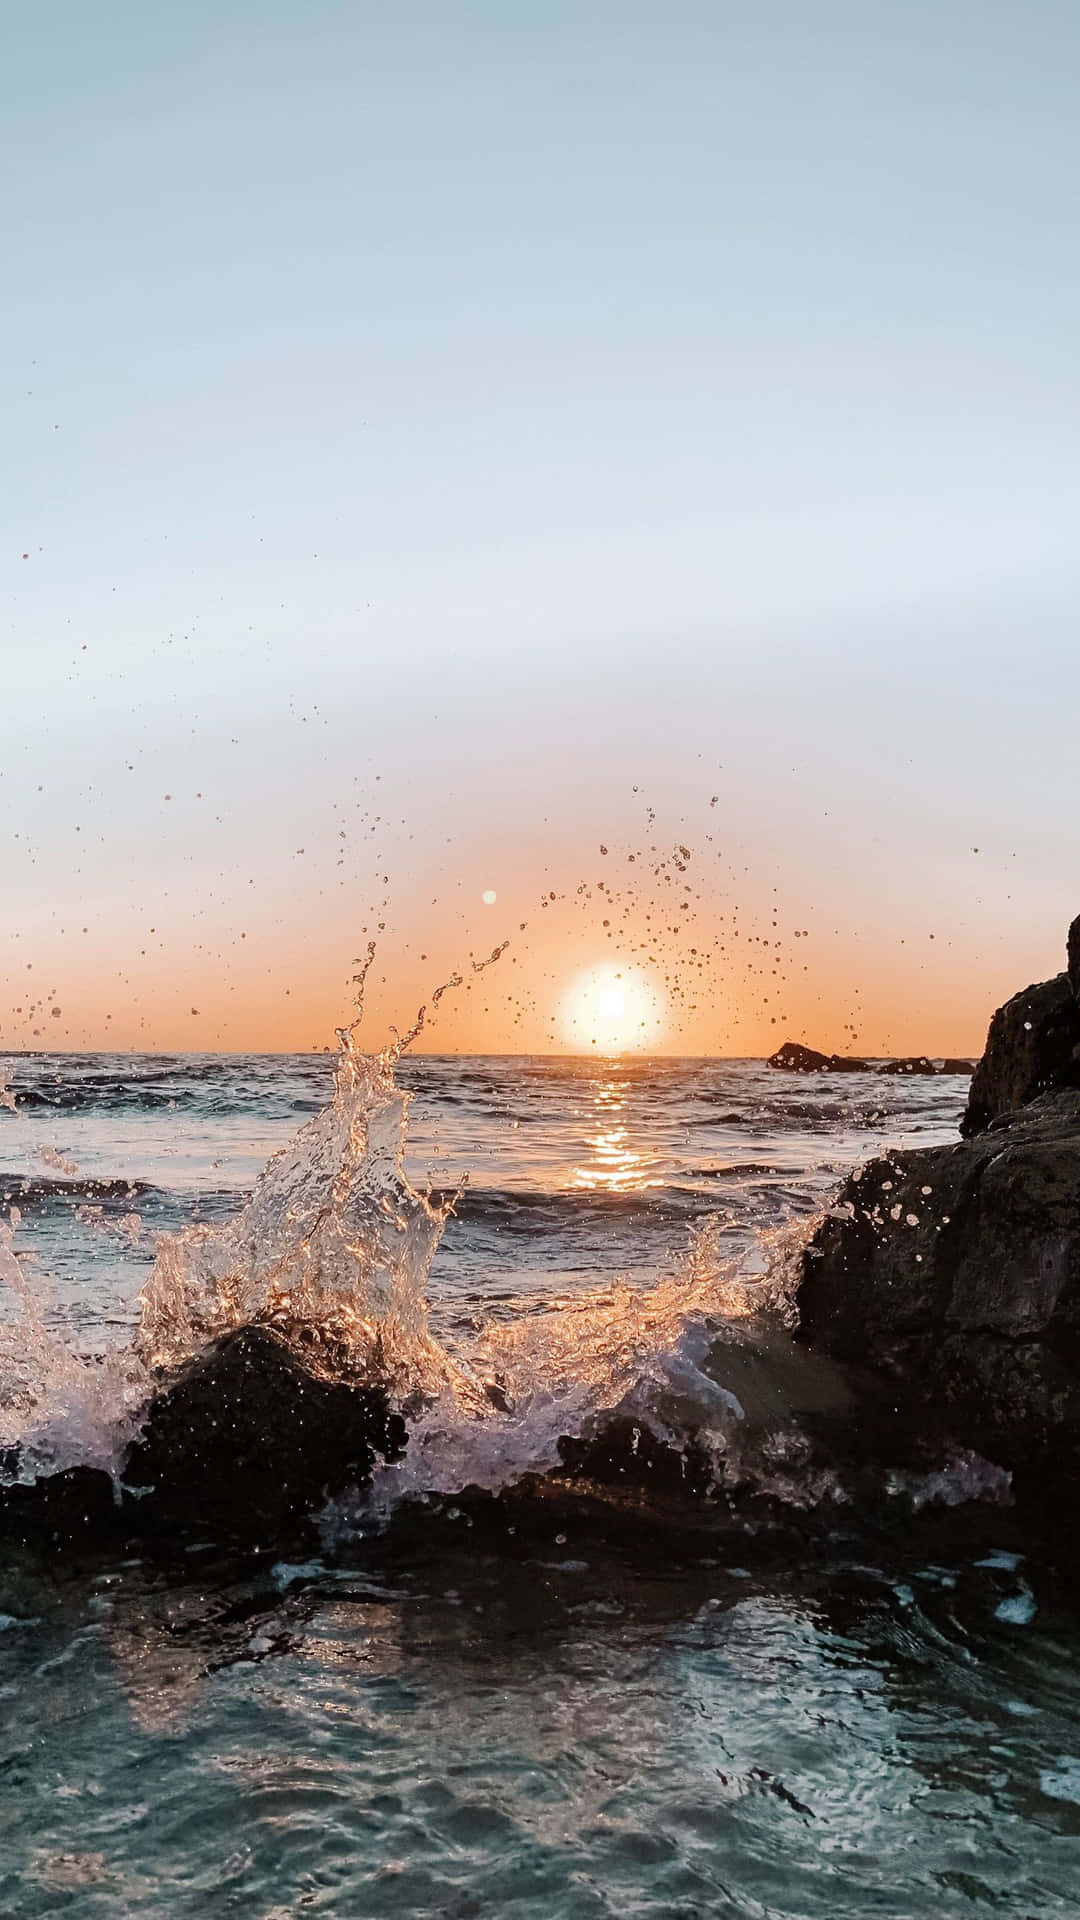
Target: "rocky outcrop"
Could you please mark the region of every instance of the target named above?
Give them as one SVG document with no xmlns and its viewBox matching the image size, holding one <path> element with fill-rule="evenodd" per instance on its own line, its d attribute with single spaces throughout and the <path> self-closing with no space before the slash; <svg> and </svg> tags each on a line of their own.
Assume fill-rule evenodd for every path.
<svg viewBox="0 0 1080 1920">
<path fill-rule="evenodd" d="M 974 1070 L 972 1061 L 946 1058 L 940 1066 L 926 1056 L 913 1056 L 894 1059 L 877 1065 L 862 1059 L 834 1054 L 828 1055 L 799 1043 L 787 1041 L 765 1061 L 769 1067 L 792 1072 L 826 1072 L 830 1073 L 861 1072 L 892 1076 L 961 1074 L 970 1075 Z"/>
<path fill-rule="evenodd" d="M 248 1326 L 221 1338 L 159 1385 L 138 1438 L 129 1448 L 115 1485 L 105 1472 L 81 1467 L 27 1484 L 0 1485 L 0 1534 L 41 1544 L 73 1547 L 117 1537 L 172 1537 L 196 1534 L 218 1539 L 272 1541 L 302 1527 L 333 1494 L 367 1483 L 377 1460 L 401 1457 L 407 1438 L 404 1420 L 390 1409 L 386 1388 L 376 1379 L 328 1379 L 309 1368 L 287 1342 L 265 1326 Z"/>
<path fill-rule="evenodd" d="M 127 1531 L 122 1499 L 109 1475 L 97 1468 L 79 1466 L 30 1482 L 0 1481 L 0 1538 L 9 1543 L 31 1544 L 51 1552 L 97 1548 L 124 1536 Z M 18 1464 L 10 1452 L 5 1465 L 11 1472 Z"/>
<path fill-rule="evenodd" d="M 998 1116 L 1014 1111 L 1048 1091 L 1060 1088 L 1080 1088 L 1080 1005 L 1072 973 L 1067 971 L 1044 983 L 1029 986 L 1009 1000 L 993 1015 L 983 1056 L 975 1070 L 960 1133 L 968 1138 L 982 1131 Z M 1080 975 L 1080 920 L 1069 931 L 1070 966 Z"/>
<path fill-rule="evenodd" d="M 251 1325 L 221 1338 L 181 1370 L 154 1399 L 141 1436 L 129 1450 L 122 1477 L 155 1527 L 199 1528 L 270 1539 L 292 1522 L 317 1510 L 330 1495 L 368 1481 L 377 1457 L 396 1459 L 405 1448 L 404 1420 L 390 1410 L 386 1389 L 376 1381 L 327 1380 L 307 1368 L 295 1352 L 269 1329 Z"/>
<path fill-rule="evenodd" d="M 799 1342 L 892 1383 L 898 1399 L 940 1423 L 960 1442 L 1014 1470 L 1029 1485 L 1042 1474 L 1074 1471 L 1080 1464 L 1080 1093 L 1059 1090 L 996 1122 L 967 1144 L 887 1154 L 852 1176 L 805 1251 L 796 1298 Z"/>
<path fill-rule="evenodd" d="M 1055 1497 L 1080 1469 L 1080 931 L 1078 918 L 1069 930 L 1067 971 L 1019 993 L 994 1015 L 956 1145 L 889 1153 L 852 1175 L 804 1250 L 795 1298 L 799 1341 L 889 1388 L 895 1407 L 924 1419 L 957 1442 L 1009 1468 L 1029 1498 Z"/>
<path fill-rule="evenodd" d="M 873 1070 L 865 1060 L 832 1054 L 827 1055 L 798 1043 L 787 1041 L 765 1062 L 769 1067 L 794 1072 L 825 1072 L 829 1073 L 866 1072 Z"/>
</svg>

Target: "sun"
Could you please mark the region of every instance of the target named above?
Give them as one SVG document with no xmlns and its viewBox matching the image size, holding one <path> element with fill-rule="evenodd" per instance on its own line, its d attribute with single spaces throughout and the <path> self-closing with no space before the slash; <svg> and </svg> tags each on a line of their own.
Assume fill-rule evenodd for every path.
<svg viewBox="0 0 1080 1920">
<path fill-rule="evenodd" d="M 654 1047 L 662 1031 L 662 1006 L 657 992 L 644 977 L 630 967 L 600 966 L 578 975 L 571 985 L 562 1004 L 562 1034 L 578 1051 L 609 1055 Z"/>
</svg>

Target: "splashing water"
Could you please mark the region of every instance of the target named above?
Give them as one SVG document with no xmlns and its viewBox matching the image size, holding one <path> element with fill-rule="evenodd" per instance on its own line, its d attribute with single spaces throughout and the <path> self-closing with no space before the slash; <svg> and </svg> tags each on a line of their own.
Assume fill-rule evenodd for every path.
<svg viewBox="0 0 1080 1920">
<path fill-rule="evenodd" d="M 477 1406 L 485 1397 L 464 1366 L 455 1366 L 428 1332 L 423 1288 L 454 1195 L 436 1204 L 409 1184 L 403 1170 L 409 1097 L 394 1081 L 395 1064 L 424 1027 L 427 1009 L 422 1006 L 411 1029 L 379 1054 L 365 1055 L 355 1043 L 373 944 L 356 976 L 356 1018 L 342 1031 L 332 1101 L 265 1167 L 246 1206 L 222 1227 L 195 1226 L 160 1236 L 152 1275 L 139 1297 L 140 1322 L 131 1346 L 100 1361 L 81 1357 L 47 1331 L 41 1291 L 15 1252 L 18 1209 L 0 1227 L 0 1274 L 16 1309 L 0 1322 L 0 1440 L 2 1477 L 27 1480 L 77 1464 L 97 1465 L 116 1477 L 160 1376 L 195 1356 L 217 1337 L 245 1325 L 270 1325 L 282 1340 L 300 1345 L 308 1368 L 338 1378 L 376 1373 L 403 1404 L 452 1389 L 463 1406 Z M 131 1214 L 118 1224 L 134 1239 L 142 1224 Z M 433 994 L 432 1007 L 458 979 L 456 975 Z M 493 964 L 502 948 L 473 969 Z"/>
<path fill-rule="evenodd" d="M 0 1324 L 0 1453 L 4 1457 L 2 1478 L 29 1483 L 40 1476 L 80 1465 L 102 1469 L 116 1479 L 122 1457 L 136 1430 L 151 1385 L 145 1369 L 132 1349 L 108 1355 L 100 1364 L 83 1359 L 48 1332 L 43 1315 L 41 1291 L 31 1280 L 16 1252 L 15 1239 L 21 1220 L 19 1209 L 12 1206 L 8 1221 L 0 1221 L 0 1279 L 15 1298 L 16 1312 Z"/>
<path fill-rule="evenodd" d="M 657 1440 L 681 1454 L 690 1436 L 711 1455 L 718 1480 L 736 1469 L 746 1411 L 738 1396 L 713 1375 L 718 1346 L 754 1338 L 761 1328 L 791 1325 L 797 1250 L 809 1230 L 806 1221 L 762 1237 L 751 1254 L 724 1258 L 718 1250 L 723 1221 L 704 1223 L 675 1272 L 646 1290 L 624 1283 L 480 1334 L 472 1361 L 477 1375 L 498 1382 L 500 1404 L 472 1408 L 449 1387 L 414 1421 L 405 1458 L 377 1470 L 365 1512 L 385 1512 L 404 1496 L 454 1493 L 468 1484 L 494 1492 L 528 1473 L 548 1471 L 561 1463 L 560 1443 L 568 1436 L 587 1436 L 609 1417 L 633 1419 Z M 335 1515 L 339 1531 L 348 1531 L 348 1514 Z"/>
<path fill-rule="evenodd" d="M 244 1325 L 269 1324 L 287 1341 L 302 1330 L 305 1364 L 333 1375 L 375 1371 L 403 1400 L 410 1392 L 428 1394 L 452 1387 L 467 1400 L 475 1398 L 473 1386 L 428 1333 L 424 1289 L 453 1196 L 436 1202 L 410 1185 L 403 1170 L 410 1096 L 397 1085 L 394 1071 L 402 1054 L 424 1028 L 427 1009 L 422 1006 L 410 1030 L 378 1054 L 364 1054 L 357 1046 L 365 980 L 375 952 L 372 942 L 356 976 L 356 1017 L 337 1033 L 341 1047 L 331 1101 L 266 1165 L 245 1208 L 223 1227 L 195 1226 L 161 1239 L 153 1273 L 142 1293 L 136 1349 L 150 1371 L 176 1366 L 222 1334 Z M 460 979 L 456 974 L 433 994 L 432 1007 Z"/>
<path fill-rule="evenodd" d="M 721 1478 L 737 1457 L 746 1413 L 737 1393 L 715 1375 L 715 1349 L 739 1329 L 788 1320 L 795 1273 L 793 1235 L 801 1246 L 807 1225 L 775 1235 L 756 1260 L 724 1258 L 723 1215 L 703 1226 L 677 1270 L 647 1291 L 624 1284 L 480 1333 L 468 1351 L 449 1354 L 429 1332 L 425 1292 L 432 1261 L 458 1194 L 438 1200 L 412 1186 L 403 1171 L 410 1097 L 395 1081 L 396 1064 L 424 1027 L 427 1009 L 383 1051 L 366 1055 L 356 1044 L 373 945 L 357 964 L 355 1018 L 342 1030 L 331 1101 L 266 1166 L 245 1206 L 223 1226 L 196 1225 L 159 1238 L 155 1267 L 139 1298 L 140 1322 L 131 1347 L 101 1363 L 84 1361 L 50 1336 L 13 1245 L 15 1217 L 0 1241 L 0 1275 L 20 1299 L 20 1316 L 2 1337 L 5 1385 L 0 1416 L 0 1445 L 16 1450 L 20 1478 L 83 1460 L 115 1473 L 159 1379 L 232 1330 L 262 1324 L 301 1352 L 306 1367 L 330 1379 L 380 1378 L 411 1422 L 405 1461 L 379 1470 L 371 1506 L 384 1509 L 405 1494 L 452 1492 L 469 1483 L 494 1489 L 558 1464 L 560 1440 L 592 1431 L 607 1415 L 630 1416 L 675 1450 L 704 1431 Z M 461 978 L 455 975 L 432 995 L 432 1008 Z M 472 970 L 493 965 L 505 948 L 498 947 Z"/>
</svg>

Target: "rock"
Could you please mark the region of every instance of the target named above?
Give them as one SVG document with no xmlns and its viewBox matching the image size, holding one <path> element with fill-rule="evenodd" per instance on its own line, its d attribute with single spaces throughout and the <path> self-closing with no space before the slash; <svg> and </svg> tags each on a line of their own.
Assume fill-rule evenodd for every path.
<svg viewBox="0 0 1080 1920">
<path fill-rule="evenodd" d="M 1070 925 L 1067 937 L 1067 971 L 1074 995 L 1080 1000 L 1080 915 Z"/>
<path fill-rule="evenodd" d="M 974 1072 L 967 1107 L 959 1129 L 966 1138 L 976 1135 L 998 1117 L 1018 1109 L 1048 1090 L 1080 1087 L 1080 1007 L 1068 973 L 1061 973 L 1050 981 L 1025 988 L 996 1012 L 990 1026 L 986 1048 Z M 1076 952 L 1075 925 L 1070 932 L 1070 955 Z"/>
<path fill-rule="evenodd" d="M 151 1407 L 141 1436 L 129 1450 L 122 1477 L 126 1488 L 145 1490 L 129 1501 L 132 1518 L 152 1530 L 163 1527 L 268 1539 L 316 1511 L 328 1496 L 368 1480 L 377 1456 L 399 1458 L 407 1440 L 404 1421 L 390 1409 L 385 1388 L 376 1381 L 347 1382 L 320 1378 L 274 1333 L 263 1327 L 247 1327 L 222 1337 L 165 1383 Z"/>
<path fill-rule="evenodd" d="M 713 1483 L 710 1460 L 691 1437 L 680 1449 L 657 1438 L 646 1424 L 632 1416 L 616 1414 L 601 1422 L 595 1431 L 583 1436 L 566 1436 L 558 1443 L 562 1469 L 571 1478 L 587 1480 L 595 1484 L 633 1486 L 665 1499 L 702 1497 Z"/>
<path fill-rule="evenodd" d="M 826 1072 L 831 1073 L 872 1071 L 867 1062 L 859 1059 L 846 1057 L 835 1054 L 827 1055 L 798 1043 L 787 1041 L 765 1062 L 769 1067 L 794 1072 Z"/>
<path fill-rule="evenodd" d="M 892 1059 L 875 1070 L 881 1075 L 933 1075 L 938 1071 L 933 1063 L 925 1056 Z"/>
<path fill-rule="evenodd" d="M 804 1252 L 795 1303 L 800 1318 L 796 1338 L 813 1349 L 890 1382 L 900 1403 L 943 1425 L 955 1441 L 1015 1471 L 1029 1490 L 1080 1467 L 1080 1093 L 1058 1090 L 999 1120 L 966 1144 L 886 1154 L 852 1176 Z"/>
<path fill-rule="evenodd" d="M 31 1483 L 14 1482 L 0 1485 L 0 1533 L 6 1542 L 14 1542 L 57 1551 L 75 1549 L 85 1544 L 94 1545 L 124 1530 L 119 1496 L 109 1475 L 95 1468 L 75 1467 Z M 12 1470 L 17 1464 L 12 1456 L 7 1463 Z"/>
<path fill-rule="evenodd" d="M 946 1057 L 943 1061 L 940 1069 L 941 1075 L 950 1075 L 970 1077 L 975 1070 L 973 1061 L 958 1058 Z"/>
</svg>

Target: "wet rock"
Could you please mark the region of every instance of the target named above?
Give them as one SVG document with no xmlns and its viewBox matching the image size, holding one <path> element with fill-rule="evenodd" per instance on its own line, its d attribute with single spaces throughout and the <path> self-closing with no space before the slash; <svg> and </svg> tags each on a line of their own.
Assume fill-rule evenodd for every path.
<svg viewBox="0 0 1080 1920">
<path fill-rule="evenodd" d="M 958 1058 L 946 1057 L 943 1061 L 940 1069 L 941 1075 L 971 1076 L 974 1072 L 974 1065 L 972 1061 Z"/>
<path fill-rule="evenodd" d="M 1056 1480 L 1080 1467 L 1080 1092 L 1057 1091 L 995 1121 L 975 1138 L 952 1146 L 886 1154 L 852 1176 L 805 1250 L 796 1297 L 799 1342 L 890 1383 L 898 1402 L 943 1423 L 956 1441 L 1012 1469 L 1030 1490 L 1046 1475 Z"/>
<path fill-rule="evenodd" d="M 33 1482 L 0 1485 L 0 1534 L 4 1540 L 56 1551 L 76 1549 L 85 1544 L 96 1543 L 124 1531 L 118 1491 L 107 1473 L 90 1467 L 75 1467 Z M 12 1457 L 7 1464 L 13 1472 L 18 1463 Z"/>
<path fill-rule="evenodd" d="M 867 1062 L 860 1059 L 833 1054 L 827 1055 L 798 1043 L 787 1041 L 768 1058 L 766 1063 L 769 1067 L 792 1072 L 821 1072 L 834 1073 L 871 1071 Z"/>
<path fill-rule="evenodd" d="M 376 1380 L 328 1380 L 311 1371 L 280 1337 L 263 1327 L 247 1327 L 221 1338 L 164 1384 L 149 1412 L 141 1438 L 130 1449 L 123 1472 L 132 1517 L 150 1529 L 172 1528 L 268 1539 L 317 1510 L 327 1497 L 368 1480 L 377 1457 L 398 1458 L 407 1442 L 404 1421 L 390 1410 L 386 1389 Z"/>
<path fill-rule="evenodd" d="M 626 1485 L 645 1490 L 653 1497 L 676 1498 L 702 1496 L 712 1485 L 712 1470 L 707 1456 L 692 1437 L 681 1448 L 659 1439 L 644 1422 L 629 1415 L 616 1414 L 603 1421 L 588 1435 L 564 1437 L 558 1444 L 564 1474 L 602 1485 Z"/>
<path fill-rule="evenodd" d="M 914 1056 L 890 1060 L 875 1070 L 882 1075 L 934 1075 L 939 1070 L 927 1056 Z"/>
<path fill-rule="evenodd" d="M 1029 986 L 1005 1003 L 993 1016 L 984 1053 L 975 1069 L 967 1105 L 960 1131 L 968 1138 L 982 1131 L 998 1116 L 1009 1113 L 1053 1089 L 1080 1087 L 1080 1006 L 1068 971 L 1046 982 Z M 1080 964 L 1075 922 L 1070 932 L 1070 965 Z"/>
</svg>

